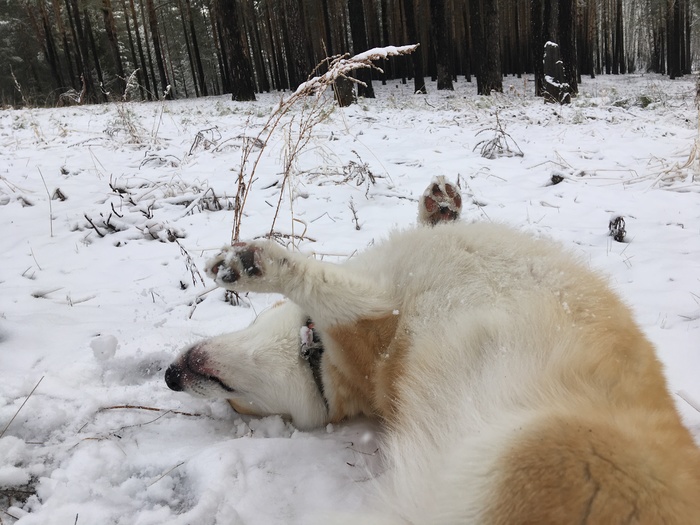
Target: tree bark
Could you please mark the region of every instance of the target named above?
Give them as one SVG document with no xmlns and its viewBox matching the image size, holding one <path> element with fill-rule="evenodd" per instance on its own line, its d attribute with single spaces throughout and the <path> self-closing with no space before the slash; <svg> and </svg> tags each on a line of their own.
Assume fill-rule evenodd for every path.
<svg viewBox="0 0 700 525">
<path fill-rule="evenodd" d="M 625 56 L 624 35 L 624 24 L 623 13 L 622 0 L 617 0 L 616 11 L 616 26 L 615 30 L 617 45 L 616 47 L 618 68 L 620 74 L 627 74 L 627 68 Z"/>
<path fill-rule="evenodd" d="M 192 50 L 190 34 L 189 36 L 188 32 L 187 17 L 183 5 L 182 0 L 177 0 L 178 4 L 178 9 L 180 13 L 180 17 L 182 28 L 182 35 L 185 45 L 192 79 L 196 97 L 200 97 L 200 89 L 196 71 L 195 62 Z M 184 83 L 185 88 L 186 90 L 186 83 Z"/>
<path fill-rule="evenodd" d="M 97 94 L 95 90 L 94 81 L 92 77 L 89 59 L 88 43 L 84 33 L 80 17 L 77 0 L 66 0 L 66 6 L 69 13 L 74 39 L 78 46 L 79 67 L 81 72 L 81 82 L 82 88 L 81 103 L 93 103 L 97 102 Z"/>
<path fill-rule="evenodd" d="M 229 88 L 232 94 L 232 101 L 250 101 L 255 100 L 255 93 L 252 66 L 248 55 L 244 51 L 237 7 L 235 0 L 216 0 L 218 21 L 222 32 L 223 41 L 222 43 L 226 50 L 229 74 L 231 75 Z"/>
<path fill-rule="evenodd" d="M 492 91 L 502 92 L 502 74 L 500 54 L 500 35 L 498 5 L 498 0 L 484 0 L 482 13 L 483 15 L 483 60 L 480 68 L 481 80 L 477 77 L 478 89 L 478 94 L 483 95 L 490 95 Z"/>
<path fill-rule="evenodd" d="M 141 100 L 145 99 L 145 93 L 143 83 L 143 64 L 140 64 L 138 58 L 131 28 L 131 23 L 125 0 L 121 0 L 122 10 L 124 18 L 131 56 L 135 70 L 132 74 L 135 74 L 137 79 Z"/>
<path fill-rule="evenodd" d="M 102 0 L 102 10 L 105 29 L 117 76 L 116 81 L 116 88 L 121 97 L 124 95 L 126 84 L 126 78 L 121 58 L 116 28 L 111 0 Z"/>
<path fill-rule="evenodd" d="M 447 20 L 447 16 L 445 0 L 430 0 L 431 28 L 432 39 L 434 43 L 436 59 L 437 85 L 437 90 L 453 90 L 452 78 L 453 74 L 452 65 L 452 50 L 451 52 L 452 41 Z"/>
<path fill-rule="evenodd" d="M 576 8 L 576 0 L 562 0 L 559 5 L 559 23 L 560 45 L 561 58 L 564 66 L 564 75 L 565 81 L 569 86 L 569 93 L 572 97 L 577 95 L 578 91 L 578 71 L 576 42 L 575 21 L 577 17 Z"/>
<path fill-rule="evenodd" d="M 140 83 L 142 82 L 145 86 L 146 96 L 150 101 L 152 98 L 152 92 L 147 67 L 147 63 L 144 55 L 138 19 L 134 4 L 134 0 L 129 0 L 129 8 L 134 26 L 135 38 L 138 51 L 140 65 L 139 74 Z M 127 18 L 127 14 L 125 12 L 125 18 Z"/>
<path fill-rule="evenodd" d="M 185 0 L 186 6 L 186 13 L 192 40 L 192 45 L 196 68 L 199 87 L 202 96 L 207 96 L 208 93 L 201 56 L 197 35 L 192 14 L 191 4 L 191 0 Z"/>
<path fill-rule="evenodd" d="M 145 0 L 148 17 L 148 21 L 150 29 L 150 34 L 155 56 L 156 65 L 158 70 L 161 88 L 161 93 L 158 97 L 163 96 L 167 99 L 172 99 L 172 93 L 169 87 L 169 83 L 165 67 L 164 58 L 161 47 L 157 16 L 154 0 Z"/>
<path fill-rule="evenodd" d="M 59 0 L 52 0 L 54 15 L 62 39 L 63 51 L 68 70 L 70 84 L 73 88 L 77 88 L 77 78 L 73 64 L 66 28 L 62 18 Z"/>
<path fill-rule="evenodd" d="M 420 43 L 415 14 L 415 9 L 416 3 L 420 0 L 403 0 L 403 5 L 405 13 L 407 35 L 410 44 Z M 420 47 L 412 53 L 414 80 L 414 93 L 419 94 L 426 94 L 427 90 L 424 79 L 424 65 L 422 48 Z"/>
<path fill-rule="evenodd" d="M 288 58 L 287 68 L 290 81 L 290 88 L 294 89 L 303 82 L 306 81 L 314 66 L 311 62 L 308 52 L 307 43 L 308 39 L 302 14 L 301 0 L 282 0 L 283 10 L 286 23 L 284 28 L 286 53 Z"/>
<path fill-rule="evenodd" d="M 349 19 L 353 44 L 353 53 L 356 54 L 368 50 L 367 34 L 365 24 L 366 21 L 363 0 L 348 0 Z M 367 68 L 362 68 L 355 72 L 356 78 L 366 85 L 357 84 L 357 93 L 359 97 L 371 98 L 375 98 L 372 82 L 371 70 Z"/>
<path fill-rule="evenodd" d="M 39 5 L 41 20 L 41 24 L 35 20 L 34 23 L 37 40 L 42 47 L 44 55 L 50 68 L 54 82 L 57 88 L 61 88 L 65 86 L 61 71 L 61 67 L 51 25 L 45 5 L 42 1 Z M 31 18 L 35 19 L 34 12 L 30 10 L 30 14 Z M 29 10 L 30 6 L 27 6 Z"/>
<path fill-rule="evenodd" d="M 87 8 L 83 8 L 83 13 L 84 29 L 89 41 L 93 57 L 95 68 L 99 83 L 99 92 L 104 103 L 109 101 L 102 70 L 99 58 L 99 54 L 97 48 L 91 21 Z"/>
</svg>

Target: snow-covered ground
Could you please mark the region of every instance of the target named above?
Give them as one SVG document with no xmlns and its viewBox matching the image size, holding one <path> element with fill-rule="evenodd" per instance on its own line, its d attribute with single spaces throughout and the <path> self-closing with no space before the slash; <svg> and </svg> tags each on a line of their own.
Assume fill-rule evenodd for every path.
<svg viewBox="0 0 700 525">
<path fill-rule="evenodd" d="M 365 420 L 302 433 L 277 416 L 260 419 L 239 416 L 224 402 L 201 400 L 166 389 L 163 370 L 183 347 L 203 337 L 241 328 L 280 297 L 252 295 L 235 307 L 199 273 L 203 261 L 231 239 L 236 179 L 246 138 L 254 137 L 280 99 L 271 93 L 252 103 L 235 103 L 224 98 L 0 112 L 0 522 L 24 524 L 300 524 L 323 509 L 350 510 L 362 507 L 368 478 L 378 470 L 378 429 Z M 331 261 L 341 261 L 390 232 L 415 222 L 417 198 L 435 174 L 460 181 L 465 203 L 464 220 L 497 221 L 556 239 L 606 275 L 635 312 L 642 327 L 656 345 L 685 422 L 700 441 L 700 162 L 691 157 L 698 131 L 694 82 L 649 75 L 585 79 L 572 106 L 546 105 L 532 96 L 532 80 L 506 78 L 504 95 L 477 98 L 474 85 L 459 81 L 454 91 L 415 96 L 402 84 L 375 85 L 378 98 L 330 113 L 316 127 L 285 186 L 282 173 L 285 154 L 294 143 L 294 129 L 305 117 L 297 107 L 271 138 L 256 169 L 241 228 L 242 239 L 269 233 L 282 187 L 285 193 L 275 228 L 280 237 Z M 496 137 L 500 125 L 504 143 L 525 156 L 481 157 L 480 150 Z M 625 217 L 628 243 L 617 243 L 608 234 L 608 222 L 615 214 Z"/>
</svg>

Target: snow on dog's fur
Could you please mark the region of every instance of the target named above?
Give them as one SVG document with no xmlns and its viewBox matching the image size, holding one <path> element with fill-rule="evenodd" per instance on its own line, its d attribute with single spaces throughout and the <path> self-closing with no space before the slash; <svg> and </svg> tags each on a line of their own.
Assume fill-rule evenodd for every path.
<svg viewBox="0 0 700 525">
<path fill-rule="evenodd" d="M 227 247 L 207 265 L 216 283 L 230 290 L 281 293 L 291 300 L 264 313 L 246 330 L 205 340 L 184 353 L 165 375 L 172 389 L 227 399 L 242 413 L 287 415 L 302 429 L 363 414 L 382 420 L 387 430 L 383 447 L 387 470 L 381 481 L 383 508 L 398 523 L 431 524 L 696 523 L 700 518 L 700 454 L 676 412 L 653 349 L 632 318 L 629 309 L 609 290 L 604 281 L 555 245 L 499 225 L 454 223 L 461 202 L 455 188 L 441 179 L 428 186 L 418 214 L 424 226 L 398 233 L 342 265 L 327 264 L 286 250 L 273 242 L 255 241 Z M 325 348 L 321 361 L 322 388 L 318 387 L 308 363 L 299 356 L 299 332 L 310 316 Z"/>
</svg>

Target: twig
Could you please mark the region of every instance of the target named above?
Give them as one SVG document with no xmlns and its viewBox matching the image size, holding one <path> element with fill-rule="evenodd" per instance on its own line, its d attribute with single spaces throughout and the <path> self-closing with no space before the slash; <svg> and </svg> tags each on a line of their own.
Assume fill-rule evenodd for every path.
<svg viewBox="0 0 700 525">
<path fill-rule="evenodd" d="M 152 486 L 153 485 L 162 479 L 171 472 L 176 469 L 183 465 L 185 463 L 184 461 L 179 463 L 164 473 L 158 478 L 148 485 L 148 487 Z"/>
<path fill-rule="evenodd" d="M 84 216 L 89 223 L 96 232 L 101 238 L 105 237 L 105 234 L 102 233 L 93 222 L 87 214 L 84 214 Z"/>
<path fill-rule="evenodd" d="M 42 376 L 31 391 L 27 397 L 4 428 L 0 434 L 0 438 L 2 438 L 9 427 L 30 398 L 43 380 L 45 376 Z"/>
<path fill-rule="evenodd" d="M 105 407 L 99 409 L 99 412 L 110 410 L 128 409 L 129 410 L 142 410 L 158 412 L 170 413 L 192 417 L 202 417 L 202 414 L 184 412 L 173 410 L 137 405 L 117 405 L 113 406 Z"/>
<path fill-rule="evenodd" d="M 189 306 L 191 307 L 188 315 L 188 319 L 191 319 L 198 305 L 204 300 L 204 296 L 208 294 L 214 290 L 219 288 L 215 285 L 209 287 L 203 291 L 196 295 Z"/>
<path fill-rule="evenodd" d="M 39 173 L 47 194 L 50 213 L 50 237 L 53 238 L 53 220 L 52 205 L 52 201 L 50 193 L 43 175 L 40 168 L 36 167 Z"/>
<path fill-rule="evenodd" d="M 355 224 L 355 229 L 359 231 L 361 229 L 357 215 L 357 213 L 356 209 L 352 200 L 350 200 L 350 202 L 349 207 L 353 215 L 353 220 Z"/>
<path fill-rule="evenodd" d="M 30 252 L 35 263 L 40 271 L 43 271 L 36 258 L 32 248 L 30 247 Z"/>
<path fill-rule="evenodd" d="M 173 242 L 177 244 L 180 249 L 181 253 L 185 258 L 185 264 L 191 275 L 192 281 L 194 286 L 198 285 L 197 284 L 197 279 L 201 282 L 202 286 L 206 286 L 203 278 L 193 259 L 187 250 L 180 243 L 177 238 L 173 238 Z"/>
<path fill-rule="evenodd" d="M 687 403 L 694 409 L 700 413 L 700 403 L 696 400 L 690 397 L 688 393 L 683 390 L 676 391 L 676 393 L 679 397 Z"/>
</svg>

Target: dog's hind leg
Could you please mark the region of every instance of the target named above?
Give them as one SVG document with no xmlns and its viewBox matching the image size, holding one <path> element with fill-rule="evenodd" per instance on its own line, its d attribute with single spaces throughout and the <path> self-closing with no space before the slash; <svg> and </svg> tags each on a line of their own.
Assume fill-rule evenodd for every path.
<svg viewBox="0 0 700 525">
<path fill-rule="evenodd" d="M 288 251 L 272 241 L 253 241 L 225 247 L 221 252 L 207 263 L 206 270 L 218 285 L 230 290 L 241 292 L 248 291 L 283 294 L 300 306 L 319 324 L 327 326 L 352 323 L 357 320 L 383 316 L 391 313 L 394 308 L 388 293 L 372 278 L 351 268 L 315 260 L 302 254 Z"/>
<path fill-rule="evenodd" d="M 433 226 L 439 223 L 458 220 L 461 212 L 462 202 L 461 196 L 458 188 L 446 180 L 445 176 L 439 176 L 434 178 L 430 185 L 427 187 L 420 199 L 418 217 L 419 223 L 423 225 Z"/>
</svg>

